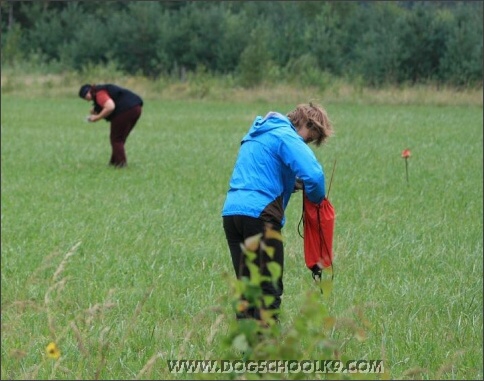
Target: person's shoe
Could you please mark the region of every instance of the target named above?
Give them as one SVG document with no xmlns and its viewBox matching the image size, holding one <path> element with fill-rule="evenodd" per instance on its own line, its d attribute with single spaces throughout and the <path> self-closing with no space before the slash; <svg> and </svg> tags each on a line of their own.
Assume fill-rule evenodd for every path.
<svg viewBox="0 0 484 381">
<path fill-rule="evenodd" d="M 126 162 L 122 163 L 117 163 L 109 162 L 108 165 L 111 166 L 115 167 L 116 168 L 122 168 L 127 166 L 127 163 Z"/>
</svg>

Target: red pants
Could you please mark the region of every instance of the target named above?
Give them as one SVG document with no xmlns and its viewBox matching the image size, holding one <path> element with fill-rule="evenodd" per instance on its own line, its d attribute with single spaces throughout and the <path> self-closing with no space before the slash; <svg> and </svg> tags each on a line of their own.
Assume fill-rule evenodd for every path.
<svg viewBox="0 0 484 381">
<path fill-rule="evenodd" d="M 142 107 L 140 106 L 136 106 L 118 115 L 113 119 L 111 120 L 110 135 L 110 141 L 112 148 L 112 155 L 109 164 L 118 167 L 122 167 L 127 165 L 127 159 L 124 147 L 128 136 L 136 124 L 141 115 Z"/>
</svg>

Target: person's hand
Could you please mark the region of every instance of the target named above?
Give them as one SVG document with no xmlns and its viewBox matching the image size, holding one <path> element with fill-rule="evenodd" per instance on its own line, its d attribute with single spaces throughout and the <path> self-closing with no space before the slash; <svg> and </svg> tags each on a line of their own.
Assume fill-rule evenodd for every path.
<svg viewBox="0 0 484 381">
<path fill-rule="evenodd" d="M 304 185 L 301 179 L 297 178 L 296 179 L 296 180 L 293 192 L 296 192 L 300 190 L 304 189 Z"/>
</svg>

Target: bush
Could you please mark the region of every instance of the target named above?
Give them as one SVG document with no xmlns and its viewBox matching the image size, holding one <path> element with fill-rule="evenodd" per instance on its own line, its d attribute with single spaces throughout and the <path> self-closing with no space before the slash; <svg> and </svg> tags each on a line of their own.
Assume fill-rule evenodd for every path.
<svg viewBox="0 0 484 381">
<path fill-rule="evenodd" d="M 339 372 L 348 360 L 341 351 L 342 344 L 333 338 L 338 320 L 330 315 L 325 304 L 331 296 L 331 278 L 321 280 L 320 289 L 315 289 L 307 293 L 300 312 L 291 325 L 284 329 L 272 317 L 280 311 L 264 310 L 264 306 L 271 303 L 270 297 L 263 295 L 261 285 L 263 281 L 276 282 L 282 272 L 278 263 L 269 261 L 266 265 L 271 276 L 263 276 L 254 262 L 257 254 L 248 247 L 257 246 L 271 258 L 271 248 L 264 244 L 261 236 L 255 236 L 247 239 L 243 247 L 247 265 L 251 274 L 250 279 L 244 277 L 232 281 L 232 302 L 234 314 L 252 307 L 261 309 L 261 320 L 249 319 L 233 320 L 225 344 L 229 357 L 242 359 L 247 364 L 259 364 L 262 368 L 260 373 L 249 370 L 224 374 L 231 379 L 304 379 L 312 379 L 316 373 L 323 373 L 325 365 L 329 366 L 328 373 L 333 373 L 331 379 L 361 379 L 361 372 L 347 373 Z M 294 365 L 294 369 L 286 373 L 269 372 L 263 365 L 265 360 L 289 361 Z M 363 339 L 366 335 L 360 323 L 347 318 L 345 326 L 349 329 L 351 336 Z M 305 362 L 307 366 L 305 371 L 302 366 Z M 377 369 L 383 372 L 383 365 Z M 206 379 L 204 375 L 200 375 L 200 379 Z M 270 237 L 280 236 L 276 233 Z M 318 363 L 321 358 L 325 360 Z M 369 375 L 365 374 L 367 380 Z"/>
</svg>

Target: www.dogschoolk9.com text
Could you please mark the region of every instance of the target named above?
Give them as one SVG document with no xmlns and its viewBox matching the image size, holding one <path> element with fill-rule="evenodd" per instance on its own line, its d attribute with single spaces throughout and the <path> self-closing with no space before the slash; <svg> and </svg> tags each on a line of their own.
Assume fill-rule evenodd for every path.
<svg viewBox="0 0 484 381">
<path fill-rule="evenodd" d="M 253 360 L 246 361 L 237 360 L 167 360 L 170 373 L 330 373 L 362 373 L 366 374 L 375 373 L 384 373 L 384 367 L 383 360 L 351 360 L 347 361 L 333 360 Z"/>
</svg>

